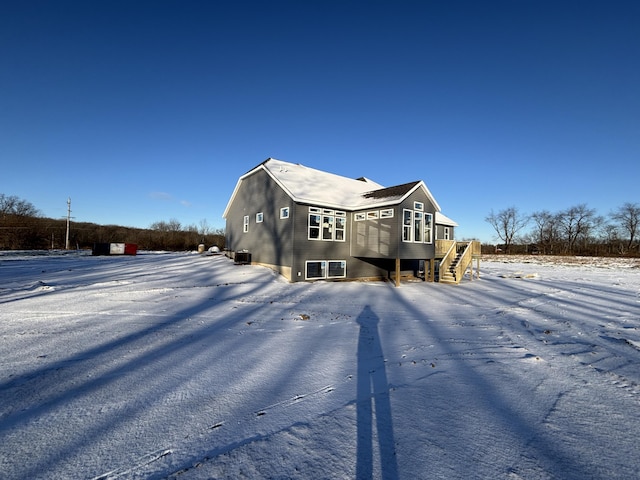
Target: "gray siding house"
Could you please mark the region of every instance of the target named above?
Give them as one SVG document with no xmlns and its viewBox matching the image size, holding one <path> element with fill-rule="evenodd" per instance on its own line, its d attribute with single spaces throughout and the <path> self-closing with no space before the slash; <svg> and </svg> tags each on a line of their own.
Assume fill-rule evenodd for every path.
<svg viewBox="0 0 640 480">
<path fill-rule="evenodd" d="M 417 181 L 386 188 L 366 178 L 351 179 L 299 165 L 269 158 L 239 178 L 223 215 L 226 220 L 226 248 L 230 257 L 250 258 L 251 263 L 270 267 L 292 282 L 325 279 L 370 279 L 393 278 L 398 282 L 401 276 L 429 276 L 433 279 L 434 261 L 443 256 L 436 251 L 437 240 L 453 241 L 456 223 L 440 213 L 440 207 L 423 181 Z"/>
</svg>

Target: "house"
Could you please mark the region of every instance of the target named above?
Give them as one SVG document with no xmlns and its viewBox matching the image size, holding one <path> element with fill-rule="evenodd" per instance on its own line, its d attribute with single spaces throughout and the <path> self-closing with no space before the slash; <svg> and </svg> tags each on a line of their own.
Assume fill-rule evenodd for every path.
<svg viewBox="0 0 640 480">
<path fill-rule="evenodd" d="M 462 250 L 454 238 L 456 223 L 441 213 L 439 205 L 423 181 L 417 181 L 390 187 L 385 187 L 367 178 L 350 179 L 304 166 L 270 158 L 240 177 L 223 215 L 226 220 L 226 247 L 229 255 L 239 262 L 258 264 L 270 267 L 292 282 L 325 279 L 394 279 L 398 285 L 401 277 L 421 277 L 434 280 L 436 267 L 445 264 L 448 273 Z M 463 271 L 451 273 L 456 284 L 462 276 Z M 440 281 L 450 280 L 440 274 Z"/>
</svg>

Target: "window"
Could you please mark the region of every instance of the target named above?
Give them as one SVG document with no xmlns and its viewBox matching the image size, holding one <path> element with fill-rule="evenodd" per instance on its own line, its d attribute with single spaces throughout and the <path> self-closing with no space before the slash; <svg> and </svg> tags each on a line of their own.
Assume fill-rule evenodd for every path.
<svg viewBox="0 0 640 480">
<path fill-rule="evenodd" d="M 413 211 L 405 209 L 403 211 L 403 242 L 412 242 L 412 227 Z"/>
<path fill-rule="evenodd" d="M 346 278 L 346 261 L 342 260 L 322 260 L 318 261 L 309 261 L 305 262 L 306 279 L 342 278 Z"/>
<path fill-rule="evenodd" d="M 328 261 L 328 267 L 327 278 L 344 278 L 346 275 L 346 261 Z"/>
<path fill-rule="evenodd" d="M 378 219 L 379 217 L 379 212 L 377 211 L 369 211 L 371 212 L 367 212 L 367 219 L 371 220 L 372 219 Z"/>
<path fill-rule="evenodd" d="M 393 218 L 394 214 L 394 210 L 392 209 L 385 209 L 380 211 L 380 218 Z"/>
<path fill-rule="evenodd" d="M 433 239 L 433 215 L 430 213 L 423 212 L 424 204 L 420 202 L 414 202 L 414 207 L 418 207 L 421 209 L 413 211 L 408 209 L 403 209 L 403 242 L 432 243 Z"/>
<path fill-rule="evenodd" d="M 345 239 L 346 216 L 339 216 L 337 211 L 335 219 L 335 241 L 344 241 Z"/>
<path fill-rule="evenodd" d="M 313 240 L 336 241 L 345 241 L 346 217 L 346 212 L 342 211 L 336 211 L 328 209 L 321 209 L 314 207 L 309 207 L 308 239 Z"/>
<path fill-rule="evenodd" d="M 413 237 L 414 242 L 423 242 L 423 213 L 415 210 L 414 215 L 414 233 L 413 231 L 414 239 Z"/>
<path fill-rule="evenodd" d="M 432 243 L 433 239 L 432 237 L 433 233 L 433 215 L 430 213 L 425 213 L 424 226 L 424 237 L 423 239 L 424 243 Z"/>
<path fill-rule="evenodd" d="M 322 220 L 322 240 L 332 240 L 333 236 L 334 228 L 334 217 L 329 215 L 323 215 Z"/>
<path fill-rule="evenodd" d="M 289 218 L 289 207 L 284 207 L 280 209 L 280 219 L 284 219 Z"/>
<path fill-rule="evenodd" d="M 364 213 L 355 213 L 354 216 L 354 220 L 357 221 L 364 221 L 366 218 L 366 214 Z"/>
<path fill-rule="evenodd" d="M 326 261 L 306 261 L 306 279 L 311 279 L 326 278 Z"/>
<path fill-rule="evenodd" d="M 243 232 L 246 233 L 248 232 L 249 228 L 249 217 L 247 214 L 243 219 Z"/>
<path fill-rule="evenodd" d="M 263 221 L 263 213 L 261 212 L 256 214 L 256 223 L 262 223 Z"/>
<path fill-rule="evenodd" d="M 418 201 L 414 202 L 414 210 L 423 211 L 424 209 L 424 204 L 421 202 L 416 202 Z"/>
<path fill-rule="evenodd" d="M 450 228 L 448 227 L 444 227 L 444 239 L 446 240 L 450 240 Z"/>
<path fill-rule="evenodd" d="M 320 239 L 320 229 L 321 215 L 309 213 L 309 223 L 308 238 L 316 240 Z"/>
</svg>

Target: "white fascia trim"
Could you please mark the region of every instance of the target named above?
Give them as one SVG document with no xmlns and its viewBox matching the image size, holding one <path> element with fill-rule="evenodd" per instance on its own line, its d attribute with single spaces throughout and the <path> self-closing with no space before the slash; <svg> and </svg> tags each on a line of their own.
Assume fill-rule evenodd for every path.
<svg viewBox="0 0 640 480">
<path fill-rule="evenodd" d="M 269 173 L 267 169 L 266 169 L 262 163 L 248 172 L 241 176 L 238 180 L 231 196 L 223 213 L 222 218 L 227 218 L 228 212 L 236 196 L 242 182 L 246 178 L 252 175 L 261 169 L 265 170 Z"/>
</svg>

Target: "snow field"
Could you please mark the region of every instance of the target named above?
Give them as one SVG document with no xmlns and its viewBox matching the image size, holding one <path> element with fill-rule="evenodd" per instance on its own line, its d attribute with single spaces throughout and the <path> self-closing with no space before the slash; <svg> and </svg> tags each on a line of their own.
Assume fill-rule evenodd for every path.
<svg viewBox="0 0 640 480">
<path fill-rule="evenodd" d="M 640 431 L 640 270 L 603 262 L 557 265 L 542 261 L 505 263 L 499 258 L 481 264 L 481 279 L 456 285 L 407 283 L 396 289 L 391 283 L 287 283 L 266 268 L 234 265 L 227 258 L 187 254 L 144 253 L 135 257 L 45 256 L 0 258 L 0 465 L 3 478 L 165 478 L 188 479 L 213 478 L 534 478 L 637 478 L 640 473 L 636 439 Z"/>
</svg>

